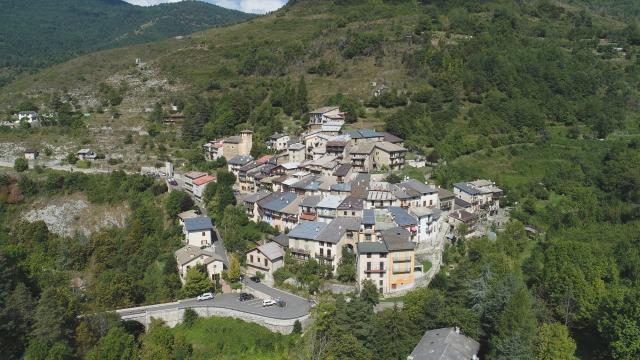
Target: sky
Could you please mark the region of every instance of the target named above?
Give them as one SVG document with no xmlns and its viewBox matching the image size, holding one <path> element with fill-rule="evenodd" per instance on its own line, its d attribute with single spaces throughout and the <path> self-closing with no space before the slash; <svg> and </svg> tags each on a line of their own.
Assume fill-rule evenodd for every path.
<svg viewBox="0 0 640 360">
<path fill-rule="evenodd" d="M 247 13 L 256 13 L 261 14 L 278 9 L 284 5 L 288 0 L 202 0 L 222 7 L 243 11 Z M 156 5 L 161 3 L 178 2 L 182 0 L 123 0 L 132 4 L 145 6 Z"/>
</svg>

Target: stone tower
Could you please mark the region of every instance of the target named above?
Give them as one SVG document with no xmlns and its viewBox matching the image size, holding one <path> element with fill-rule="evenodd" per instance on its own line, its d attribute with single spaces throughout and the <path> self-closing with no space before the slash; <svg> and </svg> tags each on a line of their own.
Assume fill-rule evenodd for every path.
<svg viewBox="0 0 640 360">
<path fill-rule="evenodd" d="M 253 132 L 250 130 L 245 130 L 241 131 L 241 141 L 239 145 L 239 149 L 238 150 L 240 155 L 250 155 L 252 147 L 252 136 Z"/>
</svg>

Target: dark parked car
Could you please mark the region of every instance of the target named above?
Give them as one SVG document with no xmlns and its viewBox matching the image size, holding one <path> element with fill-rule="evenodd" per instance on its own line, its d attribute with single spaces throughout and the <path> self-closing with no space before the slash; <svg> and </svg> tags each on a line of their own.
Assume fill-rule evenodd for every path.
<svg viewBox="0 0 640 360">
<path fill-rule="evenodd" d="M 255 298 L 254 295 L 247 293 L 240 293 L 239 296 L 239 301 L 243 302 L 246 301 L 252 300 Z"/>
<path fill-rule="evenodd" d="M 256 283 L 260 283 L 261 282 L 260 278 L 256 276 L 252 276 L 251 278 L 250 276 L 250 280 Z"/>
</svg>

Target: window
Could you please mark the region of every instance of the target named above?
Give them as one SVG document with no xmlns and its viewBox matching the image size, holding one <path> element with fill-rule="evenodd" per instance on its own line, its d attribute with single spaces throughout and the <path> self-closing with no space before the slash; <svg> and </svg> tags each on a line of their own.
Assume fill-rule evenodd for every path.
<svg viewBox="0 0 640 360">
<path fill-rule="evenodd" d="M 268 266 L 268 261 L 265 257 L 264 261 L 264 265 L 267 266 Z"/>
<path fill-rule="evenodd" d="M 253 255 L 250 255 L 250 262 L 254 262 L 254 258 Z"/>
<path fill-rule="evenodd" d="M 386 258 L 387 256 L 387 254 L 385 253 L 381 253 L 379 254 L 380 258 Z"/>
<path fill-rule="evenodd" d="M 371 262 L 367 262 L 367 269 L 368 271 L 371 270 Z"/>
<path fill-rule="evenodd" d="M 380 262 L 379 264 L 379 268 L 380 270 L 384 270 L 384 262 Z"/>
<path fill-rule="evenodd" d="M 202 234 L 203 238 L 205 236 L 205 232 L 203 230 Z"/>
<path fill-rule="evenodd" d="M 367 241 L 371 241 L 371 235 L 369 234 L 365 234 L 365 240 Z"/>
<path fill-rule="evenodd" d="M 351 215 L 354 216 L 356 215 L 355 211 L 352 211 Z"/>
<path fill-rule="evenodd" d="M 371 258 L 371 253 L 367 253 L 367 258 Z"/>
<path fill-rule="evenodd" d="M 327 257 L 329 257 L 330 259 L 331 255 L 331 249 L 328 249 L 327 252 Z"/>
<path fill-rule="evenodd" d="M 379 289 L 379 293 L 382 294 L 383 293 L 383 289 L 381 286 Z"/>
<path fill-rule="evenodd" d="M 347 211 L 344 211 L 343 214 L 345 217 L 347 215 Z"/>
<path fill-rule="evenodd" d="M 367 273 L 367 278 L 371 278 L 371 273 Z"/>
<path fill-rule="evenodd" d="M 325 243 L 321 241 L 319 245 L 320 247 L 321 245 L 321 247 L 325 245 Z"/>
<path fill-rule="evenodd" d="M 379 284 L 382 288 L 383 284 L 383 280 L 381 280 L 383 279 L 379 280 Z"/>
<path fill-rule="evenodd" d="M 323 256 L 324 254 L 324 249 L 322 248 L 320 248 L 320 255 Z"/>
</svg>

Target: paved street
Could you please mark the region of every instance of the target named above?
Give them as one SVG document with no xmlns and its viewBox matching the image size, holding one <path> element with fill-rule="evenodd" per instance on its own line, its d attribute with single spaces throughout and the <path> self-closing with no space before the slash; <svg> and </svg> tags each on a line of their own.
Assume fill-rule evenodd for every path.
<svg viewBox="0 0 640 360">
<path fill-rule="evenodd" d="M 288 293 L 261 284 L 249 283 L 248 286 L 276 298 L 280 298 L 286 302 L 286 307 L 273 306 L 267 307 L 262 307 L 262 299 L 257 298 L 253 300 L 242 302 L 238 301 L 238 294 L 224 294 L 216 295 L 215 300 L 199 301 L 195 299 L 188 299 L 173 303 L 128 309 L 118 310 L 117 312 L 122 316 L 133 315 L 146 312 L 150 313 L 168 310 L 207 306 L 208 307 L 215 307 L 224 308 L 277 319 L 291 319 L 301 317 L 307 315 L 310 309 L 310 303 L 306 300 Z"/>
</svg>

